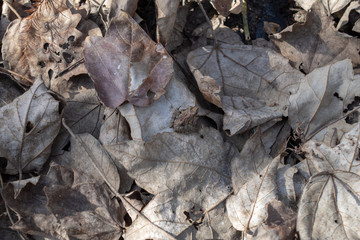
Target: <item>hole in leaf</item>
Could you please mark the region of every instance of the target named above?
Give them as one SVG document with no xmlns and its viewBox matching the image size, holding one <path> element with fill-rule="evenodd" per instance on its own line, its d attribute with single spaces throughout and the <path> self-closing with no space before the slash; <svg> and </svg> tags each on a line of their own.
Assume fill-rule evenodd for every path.
<svg viewBox="0 0 360 240">
<path fill-rule="evenodd" d="M 66 43 L 58 45 L 63 49 L 68 49 L 70 45 L 69 43 Z"/>
<path fill-rule="evenodd" d="M 335 219 L 335 223 L 338 223 L 337 219 L 336 221 Z"/>
<path fill-rule="evenodd" d="M 155 93 L 150 90 L 148 90 L 147 95 L 151 100 L 155 95 Z"/>
<path fill-rule="evenodd" d="M 341 101 L 343 101 L 343 98 L 339 96 L 339 95 L 336 91 L 333 95 Z"/>
<path fill-rule="evenodd" d="M 360 113 L 356 111 L 351 113 L 345 118 L 345 122 L 349 124 L 353 124 L 358 122 L 359 114 Z"/>
<path fill-rule="evenodd" d="M 203 139 L 204 139 L 204 135 L 200 135 L 200 138 Z"/>
<path fill-rule="evenodd" d="M 42 67 L 40 68 L 44 68 L 46 66 L 45 62 L 41 61 L 37 63 L 39 64 L 38 65 Z"/>
<path fill-rule="evenodd" d="M 71 54 L 64 52 L 63 53 L 63 57 L 67 63 L 71 63 L 74 59 L 74 58 Z"/>
<path fill-rule="evenodd" d="M 260 173 L 259 177 L 262 178 L 262 175 Z"/>
<path fill-rule="evenodd" d="M 0 169 L 5 169 L 8 163 L 8 162 L 7 158 L 1 157 L 0 158 Z"/>
<path fill-rule="evenodd" d="M 26 123 L 25 132 L 28 133 L 33 129 L 34 125 L 29 121 Z"/>
<path fill-rule="evenodd" d="M 49 79 L 51 80 L 53 76 L 54 72 L 51 68 L 48 72 Z"/>
<path fill-rule="evenodd" d="M 43 46 L 44 50 L 48 51 L 49 47 L 49 43 L 45 43 Z"/>
<path fill-rule="evenodd" d="M 73 42 L 75 40 L 75 36 L 71 35 L 70 37 L 69 35 L 68 42 Z"/>
<path fill-rule="evenodd" d="M 69 140 L 68 143 L 61 149 L 68 152 L 70 152 L 71 148 L 71 143 Z"/>
</svg>

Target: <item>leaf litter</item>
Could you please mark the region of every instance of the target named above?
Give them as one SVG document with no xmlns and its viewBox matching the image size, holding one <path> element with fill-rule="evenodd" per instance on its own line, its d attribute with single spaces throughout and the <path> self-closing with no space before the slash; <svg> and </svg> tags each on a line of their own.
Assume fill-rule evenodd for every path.
<svg viewBox="0 0 360 240">
<path fill-rule="evenodd" d="M 5 3 L 3 24 L 10 22 L 2 40 L 3 73 L 0 83 L 0 191 L 0 208 L 1 234 L 17 239 L 162 239 L 357 239 L 359 231 L 359 106 L 359 40 L 356 32 L 358 3 L 347 1 L 295 1 L 303 8 L 304 20 L 290 25 L 299 18 L 297 14 L 280 33 L 269 32 L 270 43 L 264 39 L 243 43 L 237 27 L 228 27 L 244 11 L 243 1 L 203 1 L 200 8 L 197 1 L 121 1 L 87 2 L 44 0 L 39 2 Z M 208 21 L 203 15 L 202 9 L 209 17 Z"/>
</svg>

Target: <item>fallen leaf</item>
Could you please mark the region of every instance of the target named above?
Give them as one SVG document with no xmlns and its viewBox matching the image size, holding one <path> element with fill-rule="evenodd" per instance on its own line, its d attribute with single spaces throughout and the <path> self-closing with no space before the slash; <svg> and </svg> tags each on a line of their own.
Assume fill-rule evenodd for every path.
<svg viewBox="0 0 360 240">
<path fill-rule="evenodd" d="M 48 93 L 42 81 L 38 80 L 34 84 L 27 92 L 17 98 L 12 102 L 0 108 L 0 158 L 5 159 L 7 163 L 4 173 L 11 174 L 16 174 L 24 172 L 39 171 L 50 155 L 51 150 L 51 146 L 56 136 L 60 129 L 62 109 L 58 100 L 54 99 L 52 95 Z"/>
<path fill-rule="evenodd" d="M 146 106 L 158 98 L 165 93 L 164 89 L 171 78 L 173 74 L 173 61 L 161 44 L 154 43 L 140 27 L 126 12 L 122 12 L 117 17 L 112 19 L 110 26 L 106 34 L 105 38 L 92 36 L 85 41 L 84 55 L 86 67 L 90 76 L 94 80 L 95 88 L 101 101 L 107 106 L 113 108 L 118 107 L 127 100 L 131 103 L 138 106 Z"/>
<path fill-rule="evenodd" d="M 360 3 L 355 1 L 352 1 L 343 14 L 336 27 L 336 30 L 339 31 L 339 29 L 345 25 L 349 22 L 349 18 L 350 12 L 354 10 L 360 13 Z"/>
<path fill-rule="evenodd" d="M 281 202 L 276 200 L 272 200 L 267 206 L 267 217 L 265 221 L 254 233 L 255 234 L 248 239 L 257 240 L 281 240 L 294 239 L 295 237 L 296 216 L 296 212 Z"/>
<path fill-rule="evenodd" d="M 347 59 L 321 68 L 317 68 L 303 79 L 300 85 L 298 92 L 290 97 L 289 122 L 293 129 L 299 129 L 303 138 L 308 139 L 328 124 L 340 119 L 348 112 L 351 110 L 348 106 L 354 101 L 360 90 L 360 75 L 353 76 L 351 61 Z"/>
<path fill-rule="evenodd" d="M 184 76 L 177 72 L 175 72 L 174 76 L 165 88 L 166 93 L 155 102 L 146 108 L 134 106 L 131 104 L 125 104 L 119 107 L 122 116 L 124 116 L 130 126 L 131 132 L 131 138 L 134 140 L 139 140 L 148 141 L 153 139 L 159 133 L 170 132 L 174 132 L 174 127 L 171 127 L 175 120 L 175 116 L 177 111 L 185 110 L 194 107 L 199 107 L 194 96 L 184 83 Z M 187 127 L 191 127 L 189 122 Z M 112 129 L 116 132 L 116 127 Z"/>
<path fill-rule="evenodd" d="M 176 18 L 177 12 L 179 5 L 179 1 L 167 0 L 156 0 L 155 2 L 157 9 L 157 27 L 156 31 L 157 37 L 157 41 L 161 43 L 164 46 L 166 46 L 170 38 L 173 31 Z"/>
<path fill-rule="evenodd" d="M 89 181 L 87 177 L 85 182 L 80 180 L 84 178 L 75 171 L 73 172 L 63 167 L 53 164 L 50 169 L 47 175 L 41 176 L 39 182 L 35 186 L 29 183 L 24 187 L 19 195 L 16 199 L 13 198 L 14 192 L 12 184 L 9 184 L 1 191 L 10 208 L 18 214 L 21 218 L 11 228 L 29 234 L 48 237 L 52 238 L 65 239 L 75 238 L 80 239 L 118 239 L 122 232 L 121 227 L 121 208 L 116 199 L 111 198 L 112 194 L 106 186 L 94 179 Z"/>
<path fill-rule="evenodd" d="M 0 74 L 0 107 L 4 107 L 3 106 L 8 104 L 14 100 L 15 98 L 20 96 L 24 92 L 15 82 L 10 79 L 5 75 L 4 74 Z"/>
<path fill-rule="evenodd" d="M 308 13 L 306 22 L 304 24 L 300 23 L 296 23 L 288 27 L 281 32 L 271 37 L 271 39 L 280 50 L 281 54 L 293 62 L 296 68 L 303 70 L 306 74 L 317 68 L 348 58 L 350 58 L 354 66 L 358 66 L 360 63 L 360 57 L 359 50 L 360 40 L 338 32 L 334 29 L 332 17 L 327 15 L 326 10 L 322 3 L 318 2 L 313 5 L 312 11 Z"/>
<path fill-rule="evenodd" d="M 229 15 L 230 14 L 230 10 L 232 6 L 233 0 L 211 0 L 210 2 L 220 15 L 225 16 L 225 17 Z"/>
<path fill-rule="evenodd" d="M 225 200 L 231 191 L 230 163 L 237 155 L 233 146 L 224 142 L 219 132 L 214 129 L 204 128 L 198 133 L 187 134 L 171 133 L 158 134 L 156 138 L 149 142 L 133 141 L 104 146 L 114 159 L 123 165 L 128 171 L 129 175 L 135 179 L 137 185 L 156 196 L 144 209 L 142 213 L 153 221 L 153 223 L 175 236 L 181 233 L 187 235 L 192 232 L 191 223 L 187 219 L 185 211 L 189 213 L 189 217 L 194 221 L 198 220 L 197 217 L 201 218 L 202 212 L 212 209 Z M 137 223 L 127 231 L 127 238 L 132 239 L 141 236 L 151 238 L 158 236 L 165 236 L 161 231 L 145 221 L 139 218 Z M 231 224 L 226 226 L 231 229 Z M 233 230 L 230 235 L 237 231 Z"/>
<path fill-rule="evenodd" d="M 322 2 L 322 3 L 326 9 L 329 15 L 333 13 L 337 12 L 344 8 L 351 0 L 335 0 L 337 1 L 331 0 L 296 0 L 296 1 L 303 9 L 307 10 L 307 11 L 311 9 L 314 3 L 318 2 Z"/>
<path fill-rule="evenodd" d="M 278 187 L 276 181 L 276 174 L 280 158 L 280 157 L 272 159 L 267 155 L 261 141 L 260 131 L 258 130 L 246 143 L 238 158 L 233 162 L 231 167 L 232 175 L 232 181 L 236 192 L 226 200 L 226 205 L 228 212 L 228 216 L 233 225 L 237 230 L 247 232 L 248 230 L 252 231 L 256 228 L 265 220 L 266 216 L 265 208 L 268 203 L 278 197 Z"/>
<path fill-rule="evenodd" d="M 138 4 L 138 0 L 123 0 L 119 1 L 111 1 L 111 4 L 109 16 L 109 20 L 111 20 L 113 18 L 118 16 L 123 11 L 127 12 L 130 16 L 134 16 Z"/>
<path fill-rule="evenodd" d="M 216 47 L 210 46 L 196 49 L 189 54 L 187 60 L 191 70 L 197 81 L 199 88 L 205 99 L 219 107 L 223 108 L 225 113 L 223 129 L 230 135 L 243 132 L 249 129 L 272 119 L 277 118 L 283 115 L 287 116 L 288 99 L 290 95 L 296 93 L 301 78 L 303 74 L 289 66 L 288 60 L 271 50 L 266 48 L 249 46 L 250 45 L 232 45 L 222 44 Z"/>
<path fill-rule="evenodd" d="M 2 42 L 2 56 L 9 69 L 29 78 L 31 81 L 41 77 L 47 83 L 59 73 L 83 58 L 82 50 L 84 39 L 90 34 L 101 35 L 101 31 L 96 24 L 89 20 L 82 20 L 82 15 L 79 13 L 75 14 L 65 5 L 64 1 L 57 1 L 54 5 L 41 7 L 29 17 L 12 21 L 7 30 Z M 62 77 L 69 78 L 74 75 L 86 73 L 86 70 L 82 64 Z M 21 79 L 18 79 L 25 85 L 32 84 Z"/>
<path fill-rule="evenodd" d="M 359 199 L 359 184 L 360 178 L 358 174 L 350 172 L 340 171 L 323 172 L 311 177 L 303 192 L 300 203 L 298 212 L 297 229 L 301 239 L 359 239 L 360 235 L 359 220 L 357 216 L 360 214 L 358 205 Z"/>
</svg>

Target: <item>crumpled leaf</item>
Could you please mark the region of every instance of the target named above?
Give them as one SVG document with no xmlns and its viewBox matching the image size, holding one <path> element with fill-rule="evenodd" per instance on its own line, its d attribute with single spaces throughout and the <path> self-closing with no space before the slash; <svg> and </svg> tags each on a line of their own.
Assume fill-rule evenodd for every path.
<svg viewBox="0 0 360 240">
<path fill-rule="evenodd" d="M 121 12 L 118 17 L 112 19 L 110 26 L 104 38 L 95 36 L 92 36 L 86 40 L 84 51 L 85 65 L 91 78 L 94 80 L 95 88 L 101 101 L 107 106 L 113 108 L 120 106 L 126 100 L 135 105 L 140 106 L 147 106 L 154 100 L 158 99 L 161 95 L 165 93 L 165 87 L 173 75 L 173 63 L 172 59 L 161 44 L 154 43 L 133 19 L 125 12 Z"/>
<path fill-rule="evenodd" d="M 358 66 L 360 63 L 360 55 L 358 49 L 360 44 L 360 40 L 356 38 L 348 36 L 342 33 L 337 32 L 334 28 L 331 16 L 328 16 L 324 7 L 319 1 L 313 5 L 312 11 L 308 13 L 306 22 L 304 24 L 300 23 L 296 23 L 288 27 L 281 32 L 271 37 L 271 39 L 280 50 L 281 54 L 293 62 L 297 69 L 302 69 L 306 74 L 312 71 L 316 68 L 324 66 L 348 58 L 350 58 L 354 66 Z"/>
<path fill-rule="evenodd" d="M 233 161 L 231 168 L 232 172 L 232 180 L 235 190 L 235 194 L 229 197 L 226 202 L 229 218 L 235 228 L 240 231 L 254 230 L 256 228 L 264 221 L 267 216 L 265 209 L 267 204 L 278 197 L 278 187 L 276 181 L 276 174 L 280 158 L 280 157 L 272 159 L 267 155 L 261 141 L 260 131 L 258 130 L 247 142 L 241 152 L 240 157 Z"/>
<path fill-rule="evenodd" d="M 345 134 L 342 138 L 340 143 L 333 147 L 328 146 L 327 144 L 316 141 L 310 140 L 305 143 L 302 147 L 302 151 L 304 151 L 306 157 L 305 161 L 307 161 L 306 165 L 310 165 L 310 166 L 317 171 L 311 172 L 310 176 L 322 172 L 332 172 L 336 170 L 346 171 L 350 171 L 359 175 L 360 171 L 360 165 L 357 160 L 358 160 L 358 156 L 359 132 L 359 128 L 360 127 L 356 126 L 349 132 Z"/>
<path fill-rule="evenodd" d="M 68 239 L 72 238 L 83 239 L 118 239 L 122 232 L 121 227 L 122 211 L 116 199 L 112 199 L 112 194 L 106 185 L 99 183 L 96 179 L 84 178 L 76 170 L 73 172 L 61 166 L 53 164 L 50 169 L 47 175 L 41 176 L 39 182 L 35 186 L 29 183 L 24 187 L 19 195 L 16 199 L 13 198 L 14 192 L 12 184 L 8 184 L 2 191 L 3 196 L 5 197 L 10 208 L 18 214 L 21 218 L 11 228 L 29 234 L 60 239 Z"/>
<path fill-rule="evenodd" d="M 329 15 L 333 13 L 337 12 L 344 8 L 351 0 L 296 0 L 296 1 L 301 7 L 307 11 L 310 10 L 315 2 L 322 2 L 322 3 L 326 9 L 329 14 Z"/>
<path fill-rule="evenodd" d="M 191 222 L 187 221 L 183 211 L 189 212 L 191 220 L 196 221 L 203 214 L 199 213 L 214 208 L 231 193 L 230 163 L 237 156 L 236 151 L 232 145 L 225 143 L 217 130 L 205 128 L 200 130 L 199 134 L 194 133 L 190 134 L 168 133 L 159 134 L 154 140 L 148 142 L 134 141 L 111 145 L 104 145 L 114 159 L 123 165 L 128 171 L 129 175 L 135 179 L 137 185 L 156 196 L 144 209 L 143 213 L 157 225 L 171 234 L 176 235 L 184 231 L 186 236 L 191 230 Z M 134 240 L 138 235 L 142 238 L 156 238 L 161 232 L 157 229 L 149 226 L 141 228 L 146 222 L 140 219 L 133 231 L 127 231 L 128 236 L 135 233 Z M 154 215 L 153 207 L 160 205 L 159 212 Z M 196 213 L 195 218 L 190 215 Z M 232 228 L 228 224 L 226 228 Z"/>
<path fill-rule="evenodd" d="M 351 61 L 347 59 L 321 68 L 316 69 L 305 77 L 300 85 L 298 92 L 290 97 L 289 122 L 293 129 L 299 129 L 305 139 L 309 138 L 315 133 L 327 124 L 339 119 L 343 117 L 350 110 L 349 105 L 354 101 L 360 90 L 360 75 L 353 76 Z"/>
<path fill-rule="evenodd" d="M 46 161 L 50 154 L 52 144 L 56 136 L 60 129 L 62 109 L 58 100 L 54 99 L 48 92 L 42 81 L 38 80 L 34 84 L 29 90 L 9 104 L 0 108 L 0 158 L 5 158 L 7 165 L 3 173 L 11 174 L 15 174 L 23 172 L 38 171 L 42 168 L 42 166 Z"/>
<path fill-rule="evenodd" d="M 99 137 L 100 129 L 102 122 L 104 108 L 99 101 L 91 79 L 88 75 L 80 75 L 65 81 L 63 79 L 59 82 L 55 82 L 51 85 L 51 89 L 61 95 L 66 101 L 63 117 L 70 128 L 75 134 L 90 133 L 95 137 Z M 70 140 L 70 135 L 66 129 L 62 127 L 58 135 L 55 140 L 52 150 L 52 156 L 58 155 L 62 154 L 69 144 Z"/>
<path fill-rule="evenodd" d="M 225 16 L 225 17 L 229 15 L 230 14 L 230 10 L 232 6 L 233 0 L 211 0 L 210 2 L 220 15 Z"/>
<path fill-rule="evenodd" d="M 157 37 L 157 41 L 166 46 L 172 34 L 176 18 L 179 5 L 179 1 L 167 0 L 156 0 L 155 3 L 157 7 Z"/>
<path fill-rule="evenodd" d="M 267 206 L 267 217 L 265 222 L 255 231 L 253 236 L 248 239 L 255 240 L 281 240 L 294 239 L 295 237 L 296 216 L 296 212 L 281 202 L 276 200 L 272 200 Z"/>
<path fill-rule="evenodd" d="M 248 46 L 250 45 L 235 45 L 221 44 L 215 48 L 212 46 L 208 46 L 194 50 L 188 55 L 187 62 L 191 70 L 197 81 L 199 88 L 205 99 L 223 109 L 225 113 L 223 129 L 230 135 L 243 132 L 250 128 L 257 126 L 265 122 L 283 115 L 287 116 L 288 98 L 297 91 L 298 85 L 303 74 L 292 68 L 289 64 L 287 59 L 267 48 Z"/>
<path fill-rule="evenodd" d="M 198 107 L 195 97 L 183 82 L 183 77 L 180 73 L 176 73 L 165 89 L 166 93 L 155 102 L 148 107 L 145 108 L 141 107 L 137 107 L 130 104 L 125 104 L 119 107 L 120 113 L 126 118 L 131 130 L 131 138 L 134 140 L 139 140 L 148 141 L 156 137 L 156 134 L 167 132 L 174 132 L 174 129 L 171 124 L 175 121 L 174 117 L 177 111 L 185 110 L 192 107 Z M 116 132 L 116 127 L 112 129 Z"/>
<path fill-rule="evenodd" d="M 337 32 L 341 27 L 342 27 L 348 23 L 349 19 L 350 12 L 353 10 L 358 11 L 356 12 L 360 13 L 360 3 L 355 1 L 352 1 L 343 14 L 336 27 Z"/>
<path fill-rule="evenodd" d="M 303 192 L 300 203 L 298 212 L 297 229 L 300 235 L 300 238 L 305 240 L 310 239 L 360 239 L 360 226 L 358 217 L 360 213 L 359 204 L 360 178 L 358 174 L 350 172 L 340 171 L 333 172 L 323 172 L 311 177 Z"/>
<path fill-rule="evenodd" d="M 66 6 L 64 1 L 56 1 L 51 5 L 47 2 L 28 18 L 17 19 L 10 23 L 2 42 L 2 56 L 9 69 L 29 78 L 31 81 L 41 77 L 46 83 L 55 77 L 56 75 L 83 58 L 82 49 L 85 38 L 89 35 L 101 35 L 101 31 L 96 24 L 89 20 L 83 20 L 80 12 L 73 14 L 71 10 Z M 75 75 L 87 73 L 83 63 L 63 76 L 65 79 Z M 32 84 L 22 79 L 19 79 L 23 84 L 28 85 Z"/>
</svg>

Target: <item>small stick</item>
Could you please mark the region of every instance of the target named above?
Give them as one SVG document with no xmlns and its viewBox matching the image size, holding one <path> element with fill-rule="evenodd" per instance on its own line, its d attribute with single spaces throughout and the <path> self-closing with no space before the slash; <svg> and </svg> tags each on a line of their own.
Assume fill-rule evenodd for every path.
<svg viewBox="0 0 360 240">
<path fill-rule="evenodd" d="M 212 23 L 207 15 L 207 14 L 201 2 L 201 0 L 197 0 L 197 2 L 206 19 L 206 20 L 210 26 L 211 28 L 212 33 L 215 43 L 215 45 L 218 45 L 218 43 L 215 32 L 213 28 L 213 27 Z"/>
<path fill-rule="evenodd" d="M 16 15 L 18 19 L 22 19 L 22 17 L 20 15 L 10 3 L 6 0 L 4 2 L 6 3 L 12 12 Z"/>
<path fill-rule="evenodd" d="M 247 4 L 246 0 L 243 0 L 243 4 L 242 15 L 244 30 L 245 37 L 245 41 L 250 41 L 251 39 L 249 29 L 247 15 Z"/>
<path fill-rule="evenodd" d="M 2 67 L 0 67 L 0 72 L 1 72 L 11 75 L 18 77 L 25 80 L 31 84 L 32 86 L 33 82 L 31 79 L 30 79 L 22 75 L 12 71 L 4 68 Z"/>
</svg>

